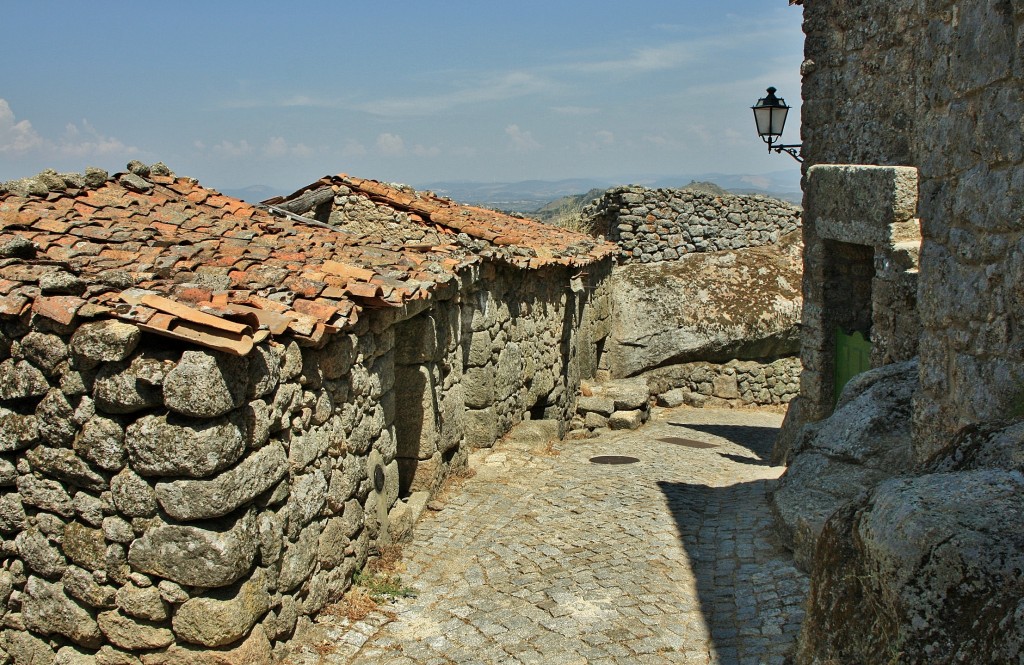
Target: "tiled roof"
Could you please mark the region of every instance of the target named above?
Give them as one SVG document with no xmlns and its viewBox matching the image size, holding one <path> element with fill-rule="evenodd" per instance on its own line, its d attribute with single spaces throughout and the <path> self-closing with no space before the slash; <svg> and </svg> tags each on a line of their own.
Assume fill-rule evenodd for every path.
<svg viewBox="0 0 1024 665">
<path fill-rule="evenodd" d="M 550 265 L 583 266 L 611 255 L 614 247 L 580 234 L 386 184 L 339 175 L 327 177 L 287 198 L 269 200 L 271 206 L 247 203 L 202 187 L 193 179 L 135 171 L 84 185 L 82 177 L 39 176 L 30 187 L 0 188 L 0 316 L 20 316 L 27 308 L 66 325 L 80 317 L 112 316 L 133 321 L 142 329 L 241 354 L 271 334 L 287 333 L 313 341 L 355 323 L 362 308 L 402 306 L 407 301 L 426 298 L 452 280 L 457 270 L 487 258 L 529 269 Z M 399 234 L 362 235 L 341 231 L 318 221 L 277 210 L 305 192 L 326 187 L 348 191 L 403 213 L 402 219 L 428 232 L 412 243 Z"/>
</svg>

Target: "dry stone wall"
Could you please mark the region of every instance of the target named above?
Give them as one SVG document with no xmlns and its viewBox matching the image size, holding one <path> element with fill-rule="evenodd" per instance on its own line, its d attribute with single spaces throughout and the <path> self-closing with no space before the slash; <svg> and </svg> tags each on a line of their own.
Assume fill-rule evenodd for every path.
<svg viewBox="0 0 1024 665">
<path fill-rule="evenodd" d="M 246 358 L 143 335 L 132 323 L 77 319 L 66 326 L 30 313 L 0 320 L 0 649 L 20 663 L 92 657 L 102 663 L 270 663 L 274 648 L 344 591 L 375 548 L 410 536 L 416 502 L 465 462 L 470 445 L 490 445 L 526 414 L 569 421 L 580 376 L 596 368 L 595 352 L 608 327 L 607 265 L 591 265 L 585 281 L 574 282 L 568 269 L 533 272 L 497 266 L 471 267 L 433 300 L 369 313 L 352 330 L 328 336 L 321 346 L 302 346 L 286 337 L 260 343 Z"/>
<path fill-rule="evenodd" d="M 787 404 L 799 394 L 799 383 L 801 364 L 798 358 L 790 356 L 767 362 L 733 360 L 726 363 L 695 362 L 679 364 L 653 370 L 644 375 L 652 395 L 657 396 L 660 405 L 672 407 L 684 404 L 701 407 L 776 406 Z"/>
<path fill-rule="evenodd" d="M 584 283 L 581 277 L 574 292 L 552 280 L 523 281 L 514 274 L 501 270 L 493 288 L 476 290 L 464 300 L 463 322 L 469 341 L 464 384 L 468 441 L 479 447 L 490 446 L 500 434 L 506 432 L 528 412 L 534 419 L 554 419 L 560 423 L 560 435 L 564 434 L 575 408 L 574 402 L 580 379 L 593 376 L 597 368 L 597 349 L 611 327 L 607 269 L 595 265 Z M 582 304 L 592 298 L 595 304 L 585 312 Z"/>
<path fill-rule="evenodd" d="M 759 195 L 747 196 L 716 196 L 705 193 L 674 189 L 649 189 L 637 186 L 613 188 L 583 210 L 583 215 L 593 230 L 620 246 L 620 261 L 645 263 L 676 260 L 687 253 L 731 250 L 777 243 L 781 237 L 801 227 L 800 209 L 782 201 Z"/>
</svg>

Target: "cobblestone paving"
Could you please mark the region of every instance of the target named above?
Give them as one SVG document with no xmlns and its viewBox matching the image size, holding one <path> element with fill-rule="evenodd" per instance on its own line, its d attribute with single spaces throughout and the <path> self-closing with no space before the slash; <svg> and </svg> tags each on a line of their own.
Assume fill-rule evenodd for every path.
<svg viewBox="0 0 1024 665">
<path fill-rule="evenodd" d="M 765 489 L 783 470 L 765 462 L 782 415 L 757 410 L 657 409 L 650 423 L 634 432 L 607 432 L 595 440 L 559 442 L 551 452 L 513 439 L 472 457 L 477 474 L 452 495 L 444 511 L 423 516 L 404 552 L 403 581 L 417 589 L 418 597 L 393 604 L 394 621 L 378 613 L 354 625 L 326 617 L 303 638 L 307 644 L 287 662 L 294 665 L 345 664 L 539 663 L 548 664 L 592 663 L 787 664 L 803 614 L 808 579 L 793 567 L 790 555 L 772 543 Z M 629 455 L 641 461 L 622 465 L 596 465 L 588 460 L 597 455 Z M 712 443 L 715 447 L 695 447 L 693 441 Z"/>
</svg>

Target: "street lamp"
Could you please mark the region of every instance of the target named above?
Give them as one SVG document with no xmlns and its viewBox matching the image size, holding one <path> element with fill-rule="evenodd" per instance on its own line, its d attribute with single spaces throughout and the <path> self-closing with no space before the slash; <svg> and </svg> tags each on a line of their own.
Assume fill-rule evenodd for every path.
<svg viewBox="0 0 1024 665">
<path fill-rule="evenodd" d="M 786 152 L 800 162 L 804 161 L 799 153 L 802 144 L 785 145 L 776 143 L 781 137 L 787 116 L 790 108 L 784 100 L 775 96 L 776 88 L 767 87 L 767 96 L 760 98 L 752 108 L 759 136 L 767 143 L 769 152 L 774 151 L 781 153 Z"/>
</svg>

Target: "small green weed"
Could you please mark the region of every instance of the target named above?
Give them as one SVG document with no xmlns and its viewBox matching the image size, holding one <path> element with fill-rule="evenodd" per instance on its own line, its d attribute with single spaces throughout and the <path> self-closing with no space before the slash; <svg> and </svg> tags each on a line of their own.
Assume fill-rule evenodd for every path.
<svg viewBox="0 0 1024 665">
<path fill-rule="evenodd" d="M 391 602 L 399 598 L 416 597 L 416 591 L 402 582 L 400 576 L 365 570 L 355 572 L 353 579 L 353 584 L 364 589 L 376 603 Z"/>
</svg>

